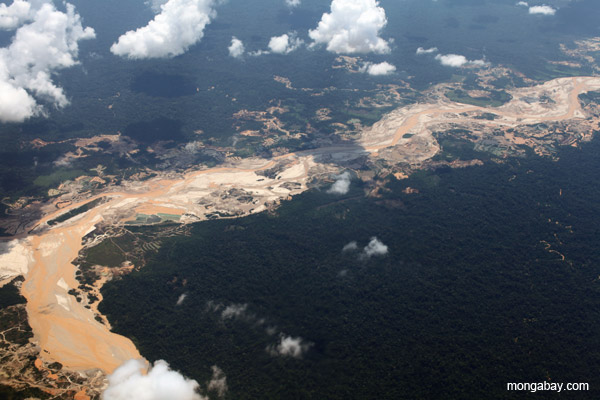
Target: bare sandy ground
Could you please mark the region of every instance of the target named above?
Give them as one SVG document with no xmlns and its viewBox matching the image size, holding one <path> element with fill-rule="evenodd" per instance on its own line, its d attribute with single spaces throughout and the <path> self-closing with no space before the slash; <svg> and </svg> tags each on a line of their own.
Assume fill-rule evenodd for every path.
<svg viewBox="0 0 600 400">
<path fill-rule="evenodd" d="M 89 213 L 71 224 L 55 228 L 42 235 L 32 236 L 30 240 L 34 251 L 34 260 L 22 289 L 23 295 L 28 299 L 27 310 L 30 324 L 35 334 L 35 341 L 44 350 L 41 355 L 46 361 L 57 361 L 74 370 L 86 370 L 100 368 L 107 372 L 113 370 L 126 360 L 141 357 L 132 342 L 125 338 L 111 333 L 106 327 L 95 320 L 93 314 L 67 293 L 70 288 L 75 288 L 79 285 L 75 278 L 75 266 L 70 262 L 76 258 L 81 246 L 82 236 L 96 223 L 101 222 L 97 215 L 102 213 L 104 205 L 98 207 L 95 213 Z"/>
<path fill-rule="evenodd" d="M 416 163 L 429 159 L 439 151 L 439 147 L 433 135 L 433 128 L 459 124 L 474 131 L 500 128 L 504 129 L 545 122 L 556 122 L 575 119 L 584 120 L 587 116 L 582 112 L 578 98 L 579 94 L 600 89 L 600 78 L 596 77 L 558 78 L 537 86 L 511 90 L 512 100 L 498 108 L 482 107 L 452 102 L 443 96 L 439 96 L 431 103 L 419 103 L 398 109 L 391 112 L 370 128 L 364 130 L 359 141 L 366 150 L 390 161 Z M 475 118 L 485 113 L 494 114 L 495 120 L 489 121 Z M 512 137 L 515 144 L 528 144 L 526 139 Z"/>
<path fill-rule="evenodd" d="M 442 122 L 462 120 L 465 113 L 492 112 L 499 118 L 484 123 L 515 126 L 526 123 L 584 118 L 576 97 L 582 92 L 600 89 L 600 78 L 560 78 L 537 87 L 512 90 L 513 100 L 502 107 L 491 109 L 455 103 L 443 98 L 435 102 L 407 106 L 392 112 L 372 127 L 364 130 L 358 146 L 341 146 L 287 154 L 271 159 L 244 159 L 216 168 L 168 177 L 159 177 L 143 182 L 127 182 L 96 197 L 106 197 L 107 201 L 82 215 L 50 227 L 46 222 L 91 200 L 87 199 L 48 214 L 39 222 L 28 238 L 11 244 L 11 251 L 0 258 L 0 277 L 18 273 L 25 274 L 23 293 L 28 300 L 27 309 L 35 340 L 42 349 L 41 357 L 46 361 L 57 361 L 72 370 L 101 369 L 108 374 L 126 360 L 141 357 L 132 342 L 127 338 L 111 333 L 107 327 L 94 320 L 92 312 L 83 307 L 67 292 L 78 285 L 75 276 L 76 267 L 71 264 L 82 247 L 82 238 L 98 224 L 121 224 L 138 213 L 151 214 L 159 212 L 182 215 L 182 221 L 203 220 L 216 211 L 223 215 L 240 216 L 263 211 L 269 204 L 305 191 L 308 178 L 337 171 L 336 162 L 368 154 L 404 162 L 422 162 L 439 152 L 439 146 L 432 135 L 431 127 Z M 248 203 L 247 196 L 240 196 L 240 190 L 251 195 L 252 201 Z"/>
</svg>

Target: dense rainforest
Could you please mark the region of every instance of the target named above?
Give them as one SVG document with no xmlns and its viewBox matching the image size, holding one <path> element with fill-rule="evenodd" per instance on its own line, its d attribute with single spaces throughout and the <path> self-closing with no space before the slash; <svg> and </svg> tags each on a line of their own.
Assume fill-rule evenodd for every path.
<svg viewBox="0 0 600 400">
<path fill-rule="evenodd" d="M 130 337 L 149 360 L 166 359 L 174 368 L 203 383 L 210 379 L 210 367 L 217 364 L 227 375 L 230 399 L 429 399 L 433 398 L 488 399 L 527 398 L 527 394 L 506 392 L 507 382 L 588 382 L 595 396 L 600 392 L 600 269 L 600 175 L 600 141 L 595 140 L 581 148 L 562 148 L 556 160 L 531 156 L 462 169 L 443 168 L 417 172 L 404 181 L 391 178 L 379 197 L 365 197 L 363 183 L 355 179 L 348 194 L 339 197 L 315 188 L 284 203 L 277 211 L 238 219 L 208 221 L 194 225 L 190 236 L 167 239 L 145 268 L 105 286 L 100 310 L 108 315 L 115 331 Z M 272 351 L 283 337 L 301 338 L 306 351 L 299 357 L 276 355 Z M 364 249 L 373 236 L 389 247 L 387 254 L 368 256 Z M 341 251 L 351 241 L 357 241 L 356 250 Z"/>
</svg>

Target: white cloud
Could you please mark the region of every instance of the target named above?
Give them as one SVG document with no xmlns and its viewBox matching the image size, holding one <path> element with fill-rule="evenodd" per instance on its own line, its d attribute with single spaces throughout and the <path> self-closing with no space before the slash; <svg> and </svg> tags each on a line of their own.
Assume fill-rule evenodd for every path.
<svg viewBox="0 0 600 400">
<path fill-rule="evenodd" d="M 144 3 L 148 5 L 149 5 L 155 13 L 159 13 L 161 9 L 161 6 L 167 2 L 169 0 L 149 0 Z"/>
<path fill-rule="evenodd" d="M 456 68 L 460 67 L 469 66 L 483 66 L 487 65 L 486 60 L 469 60 L 464 56 L 455 54 L 451 54 L 443 55 L 439 54 L 434 58 L 439 61 L 442 65 Z"/>
<path fill-rule="evenodd" d="M 372 257 L 373 256 L 382 256 L 388 254 L 388 246 L 384 244 L 376 237 L 371 237 L 369 242 L 362 250 L 358 256 L 359 259 L 364 260 Z M 358 246 L 356 241 L 351 241 L 343 247 L 342 252 L 344 253 L 358 250 Z"/>
<path fill-rule="evenodd" d="M 342 252 L 347 252 L 354 251 L 358 249 L 358 246 L 356 241 L 351 241 L 343 247 Z"/>
<path fill-rule="evenodd" d="M 336 180 L 329 190 L 326 192 L 332 194 L 337 194 L 342 195 L 348 193 L 351 181 L 351 176 L 349 172 L 345 172 L 336 176 Z"/>
<path fill-rule="evenodd" d="M 267 326 L 269 327 L 265 328 L 266 333 L 270 336 L 274 335 L 277 331 L 277 327 L 275 326 Z"/>
<path fill-rule="evenodd" d="M 187 294 L 183 293 L 185 294 L 181 294 L 178 299 L 176 303 L 177 306 L 181 305 L 183 303 L 187 296 Z"/>
<path fill-rule="evenodd" d="M 270 54 L 270 51 L 266 50 L 255 50 L 257 51 L 249 52 L 248 54 L 255 57 L 264 55 L 269 54 Z"/>
<path fill-rule="evenodd" d="M 215 303 L 215 302 L 211 300 L 207 302 L 207 310 L 216 312 L 219 311 L 224 308 L 224 305 L 219 303 Z"/>
<path fill-rule="evenodd" d="M 207 302 L 207 310 L 213 312 L 220 313 L 222 320 L 231 319 L 244 319 L 250 321 L 257 319 L 255 315 L 247 312 L 248 304 L 231 304 L 227 306 L 221 303 L 216 303 L 212 300 Z"/>
<path fill-rule="evenodd" d="M 243 42 L 234 36 L 233 36 L 231 41 L 231 45 L 228 48 L 230 57 L 238 58 L 242 57 L 245 51 L 245 48 Z"/>
<path fill-rule="evenodd" d="M 527 2 L 523 1 L 520 1 L 515 4 L 518 6 L 530 7 L 529 6 L 529 4 Z"/>
<path fill-rule="evenodd" d="M 453 54 L 449 54 L 447 55 L 437 55 L 436 58 L 442 65 L 446 66 L 457 67 L 461 67 L 469 63 L 465 56 Z"/>
<path fill-rule="evenodd" d="M 370 63 L 366 63 L 358 70 L 363 73 L 366 73 L 373 76 L 377 76 L 388 75 L 396 71 L 396 67 L 388 62 L 384 62 L 376 64 Z"/>
<path fill-rule="evenodd" d="M 248 304 L 233 304 L 226 306 L 221 303 L 216 303 L 213 301 L 207 301 L 207 310 L 212 312 L 219 313 L 222 320 L 234 319 L 244 321 L 253 325 L 254 328 L 264 328 L 266 333 L 270 336 L 276 334 L 278 330 L 276 326 L 268 325 L 265 318 L 258 318 L 255 314 L 248 312 Z M 309 349 L 313 344 L 309 342 L 305 342 L 302 338 L 295 338 L 280 332 L 278 336 L 279 340 L 277 344 L 272 344 L 266 347 L 266 351 L 273 356 L 287 356 L 297 358 L 301 358 Z M 227 387 L 224 375 L 221 370 L 213 366 L 213 377 L 208 384 L 208 390 L 226 391 Z"/>
<path fill-rule="evenodd" d="M 390 52 L 389 42 L 378 36 L 387 23 L 385 11 L 376 0 L 332 0 L 330 13 L 324 13 L 316 29 L 308 31 L 310 38 L 315 42 L 311 45 L 325 44 L 328 51 L 336 53 L 368 53 L 372 52 L 381 54 Z"/>
<path fill-rule="evenodd" d="M 229 319 L 243 317 L 246 312 L 248 305 L 249 304 L 233 304 L 228 306 L 222 311 L 221 315 L 222 319 Z"/>
<path fill-rule="evenodd" d="M 291 32 L 291 33 L 273 37 L 270 40 L 268 46 L 272 53 L 283 54 L 287 54 L 295 50 L 300 47 L 303 41 L 297 37 L 295 32 Z"/>
<path fill-rule="evenodd" d="M 133 59 L 173 57 L 185 53 L 188 48 L 201 40 L 203 36 L 204 29 L 216 15 L 214 8 L 218 0 L 170 0 L 160 6 L 160 13 L 145 26 L 133 31 L 129 31 L 119 37 L 118 41 L 111 46 L 111 52 L 116 55 Z"/>
<path fill-rule="evenodd" d="M 15 87 L 8 83 L 3 78 L 0 82 L 0 119 L 4 122 L 21 122 L 34 115 L 39 114 L 41 110 L 34 99 L 21 87 Z"/>
<path fill-rule="evenodd" d="M 218 366 L 214 365 L 211 367 L 212 371 L 212 375 L 211 379 L 208 383 L 207 387 L 208 391 L 216 391 L 219 397 L 223 397 L 226 393 L 228 391 L 228 387 L 225 374 Z"/>
<path fill-rule="evenodd" d="M 69 158 L 70 157 L 65 155 L 60 157 L 57 160 L 53 161 L 53 165 L 59 167 L 63 167 L 70 166 L 71 164 L 71 159 Z"/>
<path fill-rule="evenodd" d="M 255 57 L 274 53 L 277 54 L 287 54 L 297 49 L 304 43 L 303 40 L 298 38 L 296 32 L 289 32 L 289 33 L 278 36 L 271 37 L 271 38 L 268 44 L 269 50 L 260 50 L 249 52 L 248 54 Z"/>
<path fill-rule="evenodd" d="M 196 153 L 196 152 L 204 147 L 203 143 L 199 141 L 193 141 L 186 143 L 186 145 L 184 146 L 184 150 L 189 153 Z"/>
<path fill-rule="evenodd" d="M 62 88 L 55 85 L 52 80 L 52 74 L 56 71 L 77 65 L 78 41 L 96 37 L 93 28 L 82 28 L 80 16 L 76 13 L 73 5 L 66 3 L 66 12 L 59 11 L 50 3 L 35 2 L 31 4 L 39 7 L 31 16 L 31 22 L 18 27 L 10 45 L 0 49 L 0 122 L 21 122 L 30 117 L 44 114 L 44 108 L 36 100 L 41 100 L 60 108 L 67 106 L 69 102 Z"/>
<path fill-rule="evenodd" d="M 162 360 L 156 361 L 153 367 L 150 367 L 146 374 L 142 374 L 147 365 L 142 361 L 133 359 L 126 362 L 114 371 L 108 378 L 109 385 L 102 395 L 102 400 L 162 400 L 166 399 L 173 400 L 202 400 L 206 399 L 197 393 L 199 386 L 195 380 L 188 379 L 179 373 L 170 369 L 168 363 Z"/>
<path fill-rule="evenodd" d="M 438 52 L 438 48 L 436 47 L 425 49 L 423 47 L 419 47 L 416 51 L 417 56 L 418 55 L 435 53 Z"/>
<path fill-rule="evenodd" d="M 529 8 L 529 14 L 553 15 L 556 13 L 556 9 L 546 5 L 541 5 L 543 6 L 533 6 Z"/>
<path fill-rule="evenodd" d="M 299 337 L 295 338 L 281 334 L 280 336 L 280 340 L 278 344 L 267 347 L 267 351 L 274 356 L 286 356 L 296 358 L 301 358 L 309 350 L 313 343 L 308 343 L 304 342 L 302 338 Z"/>
<path fill-rule="evenodd" d="M 301 0 L 285 0 L 286 4 L 290 7 L 296 7 L 300 5 L 301 4 Z"/>
<path fill-rule="evenodd" d="M 468 61 L 468 65 L 483 67 L 489 65 L 489 63 L 483 59 L 480 59 L 476 60 L 470 60 Z"/>
<path fill-rule="evenodd" d="M 8 7 L 5 3 L 0 4 L 0 29 L 10 30 L 11 29 L 15 29 L 24 23 L 33 19 L 34 14 L 42 3 L 41 1 L 37 1 L 35 5 L 30 2 L 23 0 L 14 0 L 12 4 Z"/>
<path fill-rule="evenodd" d="M 384 244 L 376 237 L 372 237 L 369 243 L 364 248 L 361 254 L 361 258 L 369 258 L 373 256 L 382 256 L 388 253 L 388 247 Z"/>
</svg>

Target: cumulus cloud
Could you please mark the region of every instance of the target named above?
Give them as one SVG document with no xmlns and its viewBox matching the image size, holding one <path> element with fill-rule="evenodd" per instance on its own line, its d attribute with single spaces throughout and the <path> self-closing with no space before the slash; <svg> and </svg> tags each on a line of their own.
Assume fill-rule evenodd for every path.
<svg viewBox="0 0 600 400">
<path fill-rule="evenodd" d="M 144 27 L 130 31 L 119 37 L 118 41 L 111 46 L 111 52 L 116 55 L 132 59 L 161 58 L 172 57 L 185 53 L 188 48 L 201 40 L 203 36 L 204 29 L 216 15 L 214 7 L 219 0 L 170 0 L 163 4 L 155 3 L 160 5 L 160 13 Z"/>
<path fill-rule="evenodd" d="M 146 369 L 146 365 L 143 361 L 133 359 L 128 361 L 115 370 L 108 378 L 109 385 L 102 395 L 102 400 L 128 400 L 132 399 L 141 400 L 162 400 L 166 399 L 175 400 L 205 400 L 206 398 L 198 394 L 199 384 L 194 380 L 188 379 L 179 373 L 170 369 L 168 363 L 162 360 L 156 361 L 153 367 L 149 368 L 146 374 L 142 373 Z"/>
<path fill-rule="evenodd" d="M 481 59 L 479 60 L 469 60 L 464 56 L 455 54 L 451 54 L 443 55 L 439 54 L 434 58 L 439 61 L 442 65 L 456 68 L 460 67 L 469 66 L 483 66 L 487 65 L 486 61 Z"/>
<path fill-rule="evenodd" d="M 234 36 L 233 36 L 231 41 L 231 45 L 228 47 L 229 53 L 230 56 L 236 58 L 241 58 L 245 52 L 245 48 L 243 42 Z"/>
<path fill-rule="evenodd" d="M 359 70 L 359 72 L 366 73 L 373 76 L 377 76 L 388 75 L 396 71 L 396 67 L 388 62 L 384 62 L 376 64 L 370 63 L 365 63 Z"/>
<path fill-rule="evenodd" d="M 269 48 L 272 53 L 283 54 L 287 54 L 297 49 L 302 45 L 303 41 L 297 37 L 295 31 L 290 33 L 281 35 L 282 36 L 276 36 L 271 38 L 268 45 Z"/>
<path fill-rule="evenodd" d="M 426 49 L 422 47 L 420 47 L 416 50 L 416 54 L 418 55 L 427 54 L 437 53 L 438 52 L 438 48 L 437 47 L 433 47 Z"/>
<path fill-rule="evenodd" d="M 527 2 L 523 1 L 520 1 L 515 4 L 518 6 L 530 7 L 529 6 L 529 4 Z"/>
<path fill-rule="evenodd" d="M 358 246 L 356 241 L 351 241 L 342 248 L 342 252 L 347 252 L 354 251 L 358 249 Z"/>
<path fill-rule="evenodd" d="M 228 319 L 239 318 L 245 315 L 248 305 L 246 304 L 233 304 L 224 308 L 221 314 L 222 319 Z"/>
<path fill-rule="evenodd" d="M 251 56 L 260 56 L 268 54 L 287 54 L 297 49 L 304 43 L 302 39 L 298 38 L 296 32 L 289 32 L 289 33 L 278 36 L 271 37 L 268 46 L 269 50 L 259 50 L 247 53 Z"/>
<path fill-rule="evenodd" d="M 348 193 L 350 186 L 351 180 L 351 176 L 349 172 L 345 172 L 336 176 L 336 180 L 329 190 L 327 190 L 327 193 L 334 194 L 342 195 Z"/>
<path fill-rule="evenodd" d="M 543 5 L 541 6 L 533 6 L 529 8 L 529 14 L 553 15 L 556 13 L 556 9 L 552 8 L 551 6 Z"/>
<path fill-rule="evenodd" d="M 285 0 L 286 4 L 290 7 L 296 7 L 300 5 L 301 4 L 301 0 Z"/>
<path fill-rule="evenodd" d="M 213 301 L 207 301 L 207 310 L 221 314 L 220 315 L 222 320 L 231 319 L 243 319 L 248 321 L 252 321 L 256 320 L 256 316 L 248 312 L 248 304 L 231 304 L 226 306 L 220 303 L 216 303 Z"/>
<path fill-rule="evenodd" d="M 382 243 L 376 236 L 371 237 L 369 242 L 362 250 L 358 255 L 358 258 L 362 260 L 368 259 L 374 256 L 382 256 L 388 254 L 388 246 Z M 343 253 L 357 251 L 358 249 L 358 245 L 356 241 L 352 241 L 344 246 L 342 250 Z"/>
<path fill-rule="evenodd" d="M 228 391 L 228 387 L 225 374 L 218 366 L 214 365 L 211 367 L 212 371 L 212 375 L 211 379 L 208 383 L 207 387 L 208 391 L 215 391 L 219 397 L 223 397 L 226 393 Z"/>
<path fill-rule="evenodd" d="M 370 258 L 373 256 L 382 256 L 388 254 L 388 247 L 384 244 L 376 237 L 372 237 L 367 245 L 363 249 L 361 254 L 361 258 Z"/>
<path fill-rule="evenodd" d="M 389 42 L 378 36 L 387 23 L 385 11 L 376 0 L 332 0 L 330 13 L 324 13 L 316 29 L 308 31 L 310 38 L 314 41 L 312 45 L 325 44 L 328 51 L 335 53 L 368 53 L 372 52 L 381 54 L 390 52 Z"/>
<path fill-rule="evenodd" d="M 34 14 L 44 2 L 38 1 L 33 4 L 31 2 L 23 0 L 14 0 L 12 4 L 8 7 L 5 3 L 0 4 L 0 29 L 8 30 L 15 29 L 24 23 L 33 19 Z"/>
<path fill-rule="evenodd" d="M 181 294 L 178 299 L 176 303 L 177 306 L 181 305 L 183 303 L 187 296 L 187 294 L 183 293 L 185 294 Z"/>
<path fill-rule="evenodd" d="M 30 117 L 46 113 L 43 106 L 37 103 L 39 99 L 59 108 L 67 106 L 69 102 L 62 88 L 55 85 L 52 80 L 52 74 L 56 71 L 77 65 L 78 44 L 80 40 L 95 38 L 95 34 L 92 28 L 83 28 L 80 16 L 76 13 L 73 5 L 65 3 L 66 12 L 59 11 L 49 2 L 31 2 L 30 15 L 26 19 L 32 20 L 17 29 L 10 45 L 0 49 L 0 122 L 21 122 Z M 9 7 L 2 9 L 6 16 L 11 13 L 14 17 L 18 12 L 12 10 L 14 3 Z M 6 26 L 23 23 L 25 20 L 18 19 L 5 22 Z"/>
<path fill-rule="evenodd" d="M 40 106 L 37 105 L 35 100 L 21 87 L 15 87 L 5 81 L 3 76 L 4 79 L 0 80 L 0 119 L 4 122 L 21 122 L 32 116 L 40 113 L 41 111 Z"/>
<path fill-rule="evenodd" d="M 267 347 L 267 352 L 274 356 L 284 356 L 296 358 L 302 358 L 305 353 L 309 350 L 312 345 L 312 343 L 305 342 L 302 338 L 298 337 L 295 338 L 290 336 L 286 336 L 280 333 L 280 339 L 278 344 Z"/>
</svg>

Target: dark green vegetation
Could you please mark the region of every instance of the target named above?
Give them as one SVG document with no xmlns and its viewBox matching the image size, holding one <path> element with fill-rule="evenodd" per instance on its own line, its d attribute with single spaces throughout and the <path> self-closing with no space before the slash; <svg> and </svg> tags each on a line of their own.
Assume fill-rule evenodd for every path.
<svg viewBox="0 0 600 400">
<path fill-rule="evenodd" d="M 83 213 L 93 208 L 103 201 L 104 197 L 100 197 L 81 206 L 71 210 L 47 222 L 51 226 L 63 222 L 75 216 Z"/>
<path fill-rule="evenodd" d="M 19 304 L 25 304 L 26 300 L 20 293 L 19 288 L 14 284 L 25 280 L 21 277 L 17 277 L 9 283 L 5 285 L 0 288 L 0 309 Z"/>
<path fill-rule="evenodd" d="M 51 398 L 51 395 L 37 388 L 29 387 L 22 390 L 18 390 L 8 386 L 0 384 L 0 398 L 7 400 L 21 400 L 34 398 L 41 399 L 47 399 Z"/>
<path fill-rule="evenodd" d="M 592 91 L 590 92 L 584 93 L 579 95 L 579 100 L 584 107 L 590 104 L 599 104 L 600 102 L 600 91 Z"/>
<path fill-rule="evenodd" d="M 86 290 L 86 285 L 92 285 L 99 277 L 94 267 L 98 265 L 110 268 L 122 267 L 123 263 L 130 262 L 138 268 L 146 264 L 147 258 L 151 256 L 161 247 L 162 238 L 185 234 L 187 227 L 176 224 L 166 222 L 154 227 L 135 226 L 129 225 L 123 228 L 118 228 L 118 232 L 112 231 L 107 235 L 111 237 L 95 246 L 83 249 L 75 263 L 79 265 L 76 277 L 81 284 L 79 289 Z M 105 234 L 100 227 L 83 240 L 88 239 L 96 235 Z"/>
<path fill-rule="evenodd" d="M 0 332 L 4 332 L 0 341 L 0 344 L 4 350 L 11 345 L 23 346 L 28 344 L 33 335 L 32 330 L 27 319 L 27 313 L 23 302 L 15 305 L 5 307 L 0 309 Z"/>
<path fill-rule="evenodd" d="M 489 161 L 492 155 L 488 152 L 477 151 L 473 142 L 456 136 L 470 135 L 470 132 L 458 129 L 440 133 L 435 133 L 434 135 L 441 147 L 442 151 L 432 158 L 433 161 L 447 161 L 449 162 L 457 160 L 466 161 L 476 159 L 484 161 Z"/>
<path fill-rule="evenodd" d="M 0 353 L 4 362 L 8 362 L 12 361 L 13 357 L 11 353 L 15 346 L 23 346 L 29 343 L 29 339 L 33 337 L 30 327 L 27 320 L 27 314 L 23 305 L 26 303 L 26 299 L 20 294 L 17 284 L 23 282 L 23 277 L 17 277 L 7 284 L 0 288 L 0 330 L 2 333 L 0 340 Z M 10 400 L 19 400 L 33 398 L 47 399 L 52 397 L 38 388 L 28 387 L 18 390 L 4 384 L 0 384 L 0 398 Z M 33 363 L 35 357 L 29 361 Z"/>
<path fill-rule="evenodd" d="M 1 135 L 2 145 L 0 152 L 0 192 L 5 196 L 11 196 L 13 200 L 20 196 L 46 195 L 48 189 L 47 185 L 57 184 L 60 179 L 54 179 L 62 173 L 58 169 L 52 173 L 52 163 L 66 152 L 75 149 L 72 145 L 65 144 L 51 145 L 40 150 L 24 148 L 21 141 L 27 139 L 18 133 L 11 132 Z M 68 172 L 60 177 L 68 180 L 67 176 L 72 176 L 72 172 Z M 29 140 L 35 139 L 32 136 Z"/>
<path fill-rule="evenodd" d="M 551 63 L 548 63 L 536 71 L 530 78 L 540 81 L 545 81 L 561 77 L 568 77 L 579 76 L 594 75 L 593 69 L 589 67 L 579 68 L 572 67 L 563 65 L 559 65 Z"/>
<path fill-rule="evenodd" d="M 85 174 L 85 171 L 81 170 L 73 169 L 69 170 L 63 169 L 59 169 L 48 175 L 41 175 L 36 178 L 33 182 L 34 185 L 45 188 L 46 189 L 57 186 L 61 183 L 65 181 L 73 179 Z"/>
<path fill-rule="evenodd" d="M 512 97 L 507 92 L 503 91 L 491 91 L 489 97 L 472 97 L 462 90 L 449 90 L 445 95 L 451 100 L 456 102 L 474 105 L 484 107 L 498 107 L 510 101 Z"/>
<path fill-rule="evenodd" d="M 383 198 L 365 199 L 357 181 L 345 197 L 334 197 L 316 189 L 296 197 L 275 212 L 240 219 L 211 221 L 195 225 L 190 237 L 168 239 L 144 269 L 105 287 L 101 310 L 108 315 L 115 330 L 132 338 L 149 360 L 167 359 L 173 367 L 203 383 L 210 378 L 210 366 L 216 364 L 227 373 L 231 399 L 437 399 L 512 399 L 505 389 L 507 382 L 589 382 L 592 393 L 570 394 L 568 398 L 596 398 L 600 392 L 600 297 L 600 230 L 600 142 L 596 140 L 580 149 L 563 149 L 558 162 L 533 157 L 459 170 L 444 169 L 417 172 L 407 180 L 389 182 Z M 272 357 L 265 349 L 279 339 L 264 332 L 266 327 L 315 343 L 302 359 Z M 355 239 L 361 249 L 373 235 L 390 247 L 388 255 L 360 261 L 356 252 L 342 254 L 341 247 Z M 224 320 L 206 306 L 209 301 L 225 304 L 248 304 L 246 318 Z M 406 186 L 418 189 L 420 194 L 403 194 Z M 182 293 L 188 293 L 182 305 L 175 304 Z"/>
<path fill-rule="evenodd" d="M 131 124 L 126 127 L 124 134 L 141 143 L 150 144 L 159 141 L 170 141 L 168 140 L 180 141 L 184 138 L 181 132 L 181 122 L 165 118 L 159 118 L 146 122 L 140 122 Z"/>
<path fill-rule="evenodd" d="M 19 286 L 25 280 L 19 276 L 14 279 L 9 283 L 0 288 L 0 332 L 3 332 L 0 342 L 0 347 L 5 350 L 8 346 L 8 343 L 16 344 L 21 346 L 27 344 L 33 335 L 27 320 L 27 313 L 24 307 L 26 300 L 20 293 Z"/>
<path fill-rule="evenodd" d="M 182 75 L 173 75 L 157 73 L 149 71 L 146 71 L 136 76 L 131 85 L 131 91 L 144 93 L 150 96 L 159 97 L 177 97 L 195 94 L 196 92 L 193 81 L 187 80 Z"/>
</svg>

